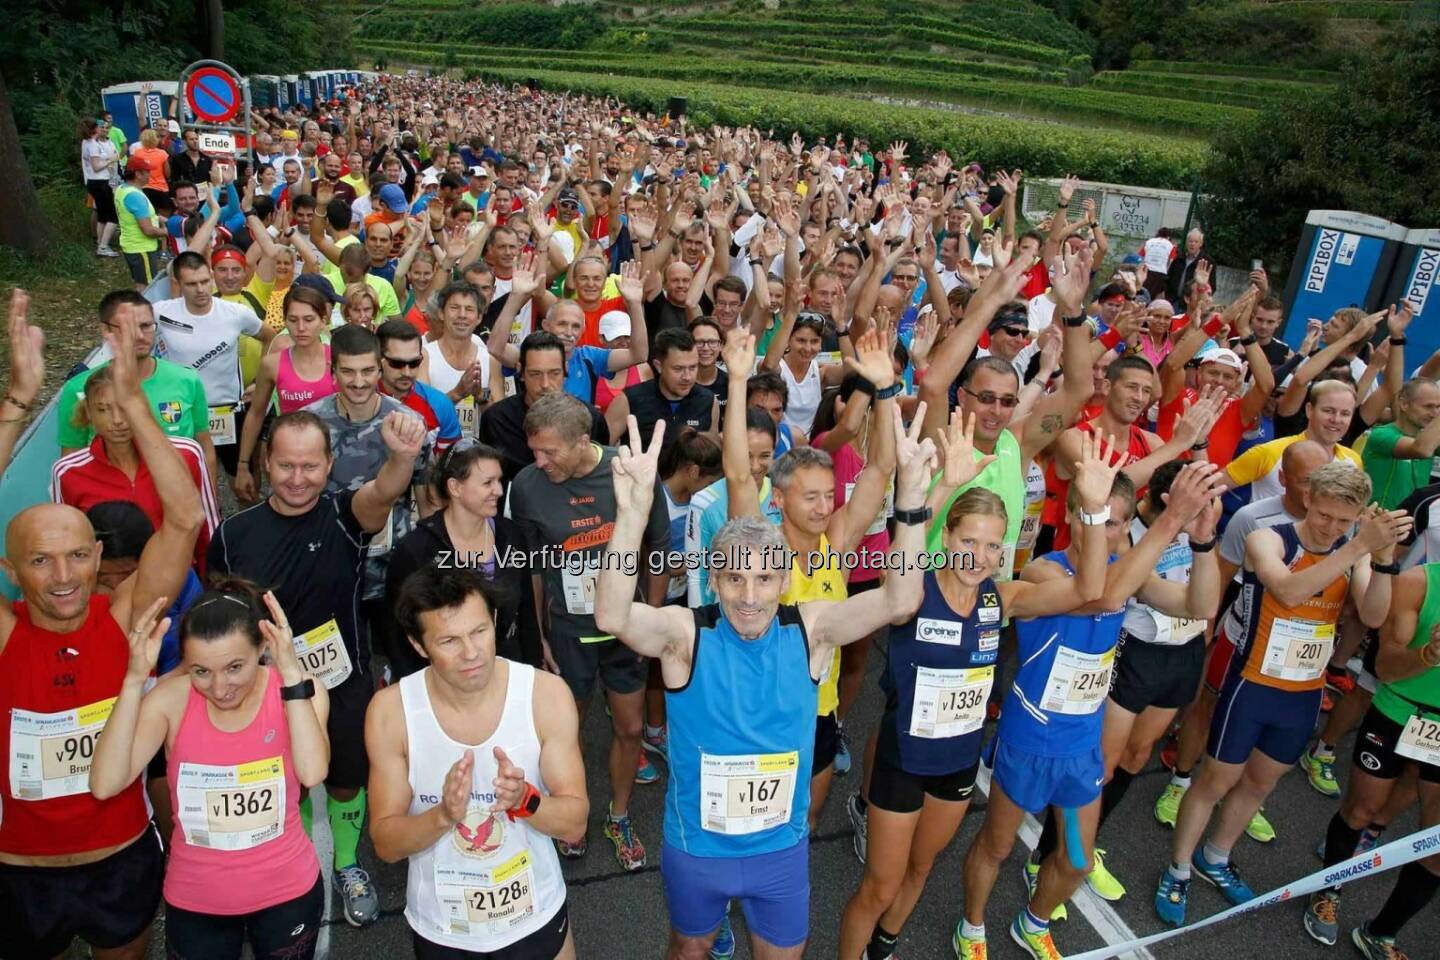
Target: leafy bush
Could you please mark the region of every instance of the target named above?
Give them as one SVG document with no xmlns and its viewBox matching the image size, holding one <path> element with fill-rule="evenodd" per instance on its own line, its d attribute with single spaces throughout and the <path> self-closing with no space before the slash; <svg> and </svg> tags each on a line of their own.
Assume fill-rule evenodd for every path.
<svg viewBox="0 0 1440 960">
<path fill-rule="evenodd" d="M 604 32 L 602 23 L 593 9 L 586 5 L 568 5 L 558 8 L 529 3 L 503 3 L 477 6 L 468 9 L 419 15 L 403 7 L 368 17 L 360 23 L 360 36 L 367 39 L 458 43 L 463 42 L 486 43 L 521 39 L 533 45 L 561 49 L 577 49 Z"/>
</svg>

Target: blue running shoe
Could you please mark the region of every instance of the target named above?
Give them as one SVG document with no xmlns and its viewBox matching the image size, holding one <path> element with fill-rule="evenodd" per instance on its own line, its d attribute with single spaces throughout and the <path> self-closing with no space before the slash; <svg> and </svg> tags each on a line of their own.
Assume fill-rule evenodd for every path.
<svg viewBox="0 0 1440 960">
<path fill-rule="evenodd" d="M 1176 927 L 1184 925 L 1186 918 L 1186 911 L 1190 879 L 1178 879 L 1168 869 L 1162 873 L 1155 897 L 1154 903 L 1157 914 L 1164 922 Z"/>
<path fill-rule="evenodd" d="M 1232 905 L 1240 905 L 1255 899 L 1255 894 L 1239 875 L 1233 862 L 1222 864 L 1212 863 L 1206 860 L 1202 850 L 1197 850 L 1192 859 L 1192 867 L 1202 878 L 1216 886 Z"/>
<path fill-rule="evenodd" d="M 727 903 L 727 911 L 708 955 L 711 960 L 730 960 L 735 956 L 736 944 L 728 911 Z"/>
<path fill-rule="evenodd" d="M 842 728 L 837 735 L 838 742 L 836 755 L 834 761 L 834 770 L 836 775 L 845 775 L 851 770 L 852 760 L 847 739 Z"/>
</svg>

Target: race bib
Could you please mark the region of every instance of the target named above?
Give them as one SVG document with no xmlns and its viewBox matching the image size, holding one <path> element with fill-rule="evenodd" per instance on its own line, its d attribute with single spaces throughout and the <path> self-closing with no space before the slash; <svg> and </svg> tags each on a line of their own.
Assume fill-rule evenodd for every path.
<svg viewBox="0 0 1440 960">
<path fill-rule="evenodd" d="M 843 363 L 843 356 L 841 351 L 836 350 L 834 351 L 822 351 L 816 355 L 816 360 L 820 366 L 829 366 Z"/>
<path fill-rule="evenodd" d="M 888 519 L 893 516 L 894 506 L 894 489 L 893 478 L 887 484 L 883 502 L 875 518 L 865 531 L 864 536 L 871 536 L 886 532 Z M 845 502 L 850 502 L 856 485 L 853 481 L 845 485 Z"/>
<path fill-rule="evenodd" d="M 935 669 L 917 666 L 915 692 L 909 731 L 911 736 L 930 739 L 939 739 L 966 735 L 980 729 L 985 719 L 986 706 L 993 682 L 994 667 L 966 669 Z"/>
<path fill-rule="evenodd" d="M 705 830 L 729 835 L 750 834 L 786 823 L 791 819 L 799 758 L 798 750 L 786 753 L 758 755 L 718 756 L 701 753 L 701 772 L 700 819 Z"/>
<path fill-rule="evenodd" d="M 383 528 L 372 535 L 367 545 L 366 552 L 366 557 L 382 557 L 387 555 L 393 547 L 395 516 L 393 509 Z"/>
<path fill-rule="evenodd" d="M 1261 670 L 1262 675 L 1276 679 L 1305 682 L 1320 678 L 1330 658 L 1335 639 L 1335 625 L 1304 620 L 1276 618 L 1272 623 Z"/>
<path fill-rule="evenodd" d="M 1108 693 L 1114 658 L 1114 648 L 1098 654 L 1086 654 L 1061 645 L 1051 668 L 1041 703 L 1042 709 L 1052 712 L 1071 715 L 1089 715 L 1100 709 Z"/>
<path fill-rule="evenodd" d="M 1436 767 L 1440 767 L 1440 720 L 1414 715 L 1407 722 L 1395 746 L 1396 754 Z"/>
<path fill-rule="evenodd" d="M 233 766 L 180 763 L 177 779 L 178 819 L 189 845 L 221 850 L 240 850 L 252 848 L 282 835 L 284 830 L 285 790 L 284 757 L 278 756 Z"/>
<path fill-rule="evenodd" d="M 214 446 L 225 446 L 232 445 L 237 442 L 235 407 L 230 406 L 209 407 L 208 414 L 208 429 Z"/>
<path fill-rule="evenodd" d="M 477 926 L 494 933 L 501 933 L 527 919 L 535 911 L 533 865 L 528 849 L 523 849 L 510 858 L 492 869 L 437 864 L 434 871 L 434 882 L 441 909 L 446 916 L 451 934 L 467 935 Z"/>
<path fill-rule="evenodd" d="M 293 638 L 293 645 L 301 666 L 328 689 L 336 688 L 347 680 L 353 671 L 353 665 L 336 621 L 332 619 L 320 626 Z"/>
<path fill-rule="evenodd" d="M 1151 609 L 1151 616 L 1156 625 L 1156 636 L 1153 642 L 1158 645 L 1181 645 L 1203 633 L 1206 625 L 1206 620 L 1175 617 L 1168 616 Z"/>
<path fill-rule="evenodd" d="M 477 435 L 479 417 L 475 401 L 473 396 L 467 396 L 455 405 L 462 436 L 473 437 Z"/>
<path fill-rule="evenodd" d="M 42 800 L 87 793 L 89 789 L 88 776 L 97 742 L 117 698 L 111 698 L 67 711 L 45 714 L 13 708 L 11 714 L 10 759 L 10 782 L 17 800 Z"/>
<path fill-rule="evenodd" d="M 573 615 L 592 615 L 594 610 L 594 601 L 598 571 L 587 562 L 585 572 L 576 572 L 568 565 L 562 568 L 562 585 L 567 612 Z"/>
</svg>

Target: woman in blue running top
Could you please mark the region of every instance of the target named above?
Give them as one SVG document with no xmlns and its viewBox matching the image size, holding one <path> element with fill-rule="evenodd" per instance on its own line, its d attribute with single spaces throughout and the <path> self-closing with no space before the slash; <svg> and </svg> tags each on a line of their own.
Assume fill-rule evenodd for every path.
<svg viewBox="0 0 1440 960">
<path fill-rule="evenodd" d="M 984 911 L 1001 866 L 1010 853 L 1025 815 L 1052 811 L 1060 826 L 1060 847 L 1038 868 L 1024 871 L 1032 890 L 1029 906 L 1009 927 L 1011 938 L 1039 960 L 1059 957 L 1048 929 L 1049 918 L 1071 896 L 1089 871 L 1105 773 L 1101 741 L 1103 713 L 1126 601 L 1151 577 L 1162 552 L 1218 495 L 1222 488 L 1216 468 L 1210 463 L 1192 463 L 1181 470 L 1171 487 L 1165 512 L 1155 519 L 1145 537 L 1109 565 L 1101 597 L 1073 613 L 1017 620 L 1018 662 L 1016 677 L 1004 703 L 994 745 L 992 785 L 984 825 L 967 855 L 965 866 L 965 914 L 955 932 L 954 945 L 959 960 L 975 960 L 985 955 Z M 1073 537 L 1104 538 L 1102 549 L 1118 550 L 1128 531 L 1135 498 L 1133 484 L 1121 474 L 1100 511 L 1093 510 L 1094 500 L 1069 497 L 1066 516 Z M 1067 549 L 1029 562 L 1022 577 L 1036 585 L 1079 577 L 1085 556 L 1074 552 Z"/>
<path fill-rule="evenodd" d="M 1102 596 L 1107 556 L 1103 525 L 1086 527 L 1076 576 L 1036 583 L 992 579 L 1003 561 L 1007 517 L 1003 499 L 987 489 L 972 488 L 955 500 L 944 519 L 945 566 L 924 576 L 924 597 L 917 615 L 891 627 L 887 667 L 881 678 L 887 704 L 876 740 L 867 807 L 868 840 L 864 879 L 842 915 L 840 960 L 884 960 L 892 956 L 902 927 L 917 904 L 936 857 L 950 843 L 967 809 L 978 769 L 983 724 L 998 655 L 1003 617 L 1038 617 L 1068 613 Z M 970 482 L 994 457 L 974 457 L 974 416 L 962 429 L 960 412 L 953 412 L 948 430 L 937 435 L 945 457 L 941 486 L 953 489 Z M 1087 511 L 1102 510 L 1122 460 L 1100 449 L 1100 440 L 1088 437 L 1077 471 L 1078 493 Z"/>
</svg>

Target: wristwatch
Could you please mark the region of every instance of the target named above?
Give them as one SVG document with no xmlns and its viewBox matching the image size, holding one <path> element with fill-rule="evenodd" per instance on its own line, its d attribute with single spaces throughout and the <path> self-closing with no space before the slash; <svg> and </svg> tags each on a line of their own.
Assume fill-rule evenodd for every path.
<svg viewBox="0 0 1440 960">
<path fill-rule="evenodd" d="M 903 382 L 897 381 L 888 387 L 876 390 L 875 399 L 879 400 L 890 399 L 899 395 L 904 391 L 904 386 Z"/>
<path fill-rule="evenodd" d="M 311 699 L 315 696 L 315 685 L 313 679 L 307 678 L 300 682 L 289 686 L 280 687 L 280 697 L 282 701 L 304 700 Z"/>
<path fill-rule="evenodd" d="M 929 522 L 933 515 L 933 510 L 928 506 L 920 508 L 907 510 L 898 508 L 894 509 L 894 517 L 897 523 L 911 525 L 921 525 Z"/>
<path fill-rule="evenodd" d="M 1387 563 L 1380 563 L 1372 559 L 1370 563 L 1372 571 L 1379 573 L 1395 576 L 1401 574 L 1401 569 L 1399 564 L 1395 562 Z"/>
<path fill-rule="evenodd" d="M 1088 526 L 1102 526 L 1108 522 L 1111 515 L 1111 511 L 1108 503 L 1102 511 L 1095 513 L 1089 513 L 1081 511 L 1080 516 L 1082 524 Z"/>
<path fill-rule="evenodd" d="M 1063 322 L 1066 327 L 1076 328 L 1084 325 L 1087 319 L 1083 313 L 1077 316 L 1063 318 Z"/>
<path fill-rule="evenodd" d="M 1213 536 L 1210 540 L 1201 542 L 1194 541 L 1190 541 L 1189 546 L 1192 553 L 1206 553 L 1212 551 L 1219 541 L 1219 536 Z"/>
<path fill-rule="evenodd" d="M 525 785 L 525 792 L 516 807 L 506 811 L 507 818 L 512 821 L 529 818 L 537 812 L 542 800 L 542 796 L 536 788 L 527 781 Z"/>
</svg>

